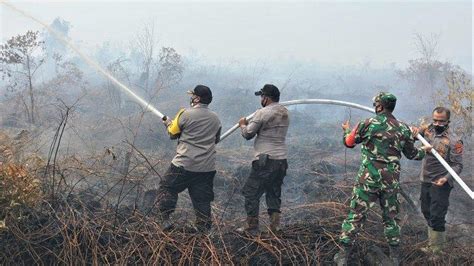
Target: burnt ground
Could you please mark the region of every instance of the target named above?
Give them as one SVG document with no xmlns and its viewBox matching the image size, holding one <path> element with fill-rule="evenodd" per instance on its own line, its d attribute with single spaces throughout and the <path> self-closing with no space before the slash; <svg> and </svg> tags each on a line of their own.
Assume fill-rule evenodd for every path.
<svg viewBox="0 0 474 266">
<path fill-rule="evenodd" d="M 218 173 L 214 182 L 216 198 L 213 204 L 214 227 L 208 235 L 197 234 L 193 226 L 194 215 L 186 192 L 180 194 L 177 210 L 172 217 L 176 224 L 172 231 L 162 232 L 152 212 L 146 215 L 140 211 L 143 192 L 156 187 L 161 173 L 165 171 L 169 161 L 159 154 L 136 154 L 130 161 L 129 171 L 124 174 L 120 155 L 112 159 L 107 156 L 88 158 L 68 158 L 57 164 L 56 192 L 52 198 L 49 181 L 44 168 L 35 170 L 38 176 L 43 176 L 44 194 L 35 207 L 18 206 L 8 211 L 6 219 L 7 229 L 0 231 L 0 264 L 216 264 L 271 265 L 331 265 L 334 254 L 338 251 L 337 238 L 341 224 L 347 213 L 347 207 L 353 181 L 358 165 L 358 151 L 346 151 L 337 146 L 324 143 L 311 143 L 305 147 L 300 146 L 290 151 L 289 158 L 290 165 L 282 193 L 282 232 L 276 235 L 266 232 L 267 218 L 264 199 L 261 203 L 261 235 L 253 237 L 236 233 L 236 228 L 244 224 L 243 198 L 240 190 L 249 171 L 251 148 L 246 146 L 219 151 Z M 427 241 L 426 226 L 417 206 L 419 185 L 417 179 L 418 163 L 403 162 L 402 186 L 415 206 L 411 206 L 406 198 L 402 198 L 402 211 L 401 216 L 403 265 L 473 265 L 474 259 L 472 212 L 472 202 L 458 186 L 454 189 L 448 218 L 449 242 L 444 256 L 434 257 L 419 250 Z M 388 248 L 384 240 L 380 209 L 376 206 L 371 212 L 360 234 L 351 259 L 351 265 L 374 265 L 387 264 Z M 472 187 L 472 177 L 463 175 L 468 184 Z M 317 145 L 328 147 L 323 150 L 317 149 Z M 469 174 L 471 170 L 469 165 L 464 171 Z"/>
<path fill-rule="evenodd" d="M 308 265 L 331 264 L 333 256 L 338 249 L 335 241 L 346 209 L 341 203 L 333 202 L 313 203 L 287 211 L 282 232 L 276 235 L 265 231 L 265 225 L 261 226 L 262 234 L 256 237 L 238 234 L 230 222 L 220 223 L 216 220 L 216 225 L 210 233 L 205 235 L 197 234 L 189 221 L 185 219 L 178 219 L 173 231 L 163 232 L 152 217 L 145 217 L 129 208 L 105 210 L 83 205 L 74 198 L 54 208 L 45 204 L 39 209 L 29 209 L 17 210 L 22 213 L 21 218 L 7 220 L 9 228 L 0 234 L 0 258 L 3 264 L 146 264 L 150 263 L 169 264 L 196 264 L 293 265 Z M 460 239 L 451 239 L 445 256 L 434 259 L 418 250 L 427 241 L 424 226 L 411 219 L 406 218 L 403 222 L 403 263 L 409 265 L 427 264 L 436 265 L 471 265 L 473 261 L 473 248 Z M 360 236 L 351 259 L 353 265 L 375 265 L 386 262 L 388 249 L 382 237 L 382 230 L 378 213 L 372 212 Z M 297 217 L 300 221 L 291 221 Z"/>
</svg>

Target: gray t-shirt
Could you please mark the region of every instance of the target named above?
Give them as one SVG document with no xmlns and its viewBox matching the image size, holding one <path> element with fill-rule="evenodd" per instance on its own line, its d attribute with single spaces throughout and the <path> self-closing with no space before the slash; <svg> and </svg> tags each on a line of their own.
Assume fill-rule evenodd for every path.
<svg viewBox="0 0 474 266">
<path fill-rule="evenodd" d="M 178 144 L 175 157 L 173 158 L 172 163 L 179 167 L 183 167 L 185 170 L 193 172 L 209 172 L 215 170 L 215 158 L 216 152 L 215 147 L 220 138 L 221 128 L 221 123 L 218 117 L 215 113 L 208 109 L 207 105 L 203 104 L 199 104 L 191 108 L 187 108 L 180 116 L 178 125 L 181 130 L 178 140 Z"/>
<path fill-rule="evenodd" d="M 268 154 L 270 159 L 286 159 L 287 157 L 288 149 L 285 141 L 289 125 L 289 117 L 287 108 L 278 103 L 271 103 L 271 104 L 257 111 L 255 115 L 246 126 L 241 126 L 241 135 L 248 140 L 252 139 L 256 134 L 257 136 L 254 143 L 255 156 L 256 160 L 260 154 Z"/>
</svg>

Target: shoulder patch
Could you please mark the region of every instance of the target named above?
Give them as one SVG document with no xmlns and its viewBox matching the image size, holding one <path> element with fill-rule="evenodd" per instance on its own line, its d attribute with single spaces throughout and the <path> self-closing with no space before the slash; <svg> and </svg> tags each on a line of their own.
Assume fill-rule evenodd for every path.
<svg viewBox="0 0 474 266">
<path fill-rule="evenodd" d="M 458 154 L 464 153 L 463 152 L 463 143 L 462 141 L 458 141 L 458 143 L 457 141 L 454 148 L 454 152 Z"/>
</svg>

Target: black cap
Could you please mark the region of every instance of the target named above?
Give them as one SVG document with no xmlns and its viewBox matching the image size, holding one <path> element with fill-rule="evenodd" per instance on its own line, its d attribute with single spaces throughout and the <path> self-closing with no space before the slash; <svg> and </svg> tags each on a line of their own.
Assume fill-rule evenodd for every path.
<svg viewBox="0 0 474 266">
<path fill-rule="evenodd" d="M 193 94 L 200 97 L 200 103 L 207 104 L 211 103 L 212 101 L 212 93 L 209 87 L 202 85 L 197 85 L 194 89 L 193 91 L 188 91 L 188 93 Z"/>
<path fill-rule="evenodd" d="M 280 92 L 278 88 L 275 85 L 271 84 L 265 84 L 263 88 L 259 91 L 255 92 L 255 95 L 258 96 L 264 95 L 272 98 L 279 98 L 280 96 Z"/>
</svg>

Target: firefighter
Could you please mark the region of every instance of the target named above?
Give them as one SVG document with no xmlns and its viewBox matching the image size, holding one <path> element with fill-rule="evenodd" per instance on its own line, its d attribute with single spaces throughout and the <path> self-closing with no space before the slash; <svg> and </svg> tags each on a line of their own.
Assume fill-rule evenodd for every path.
<svg viewBox="0 0 474 266">
<path fill-rule="evenodd" d="M 399 262 L 400 227 L 397 222 L 400 205 L 398 198 L 400 188 L 399 179 L 401 154 L 403 153 L 408 159 L 419 160 L 423 159 L 429 147 L 417 148 L 413 145 L 415 141 L 409 127 L 395 118 L 392 113 L 395 107 L 397 98 L 392 94 L 381 92 L 373 100 L 376 116 L 360 122 L 351 130 L 348 120 L 342 126 L 344 133 L 343 142 L 346 147 L 353 148 L 358 144 L 362 144 L 361 149 L 362 160 L 352 192 L 349 214 L 342 224 L 342 230 L 339 240 L 343 248 L 335 255 L 334 259 L 337 265 L 346 265 L 354 241 L 354 237 L 365 221 L 368 211 L 376 202 L 380 202 L 384 227 L 384 233 L 390 248 L 390 256 L 396 266 Z"/>
<path fill-rule="evenodd" d="M 216 162 L 216 152 L 215 148 L 220 138 L 221 128 L 221 123 L 216 113 L 212 112 L 208 107 L 212 100 L 212 93 L 209 87 L 202 85 L 197 85 L 193 91 L 187 91 L 190 95 L 190 107 L 185 109 L 180 110 L 173 120 L 165 119 L 164 121 L 171 139 L 178 139 L 176 154 L 161 181 L 158 191 L 158 209 L 163 229 L 169 229 L 172 225 L 170 219 L 170 215 L 175 209 L 179 193 L 187 189 L 191 199 L 195 212 L 196 219 L 195 222 L 196 227 L 199 232 L 208 232 L 212 226 L 211 207 L 211 203 L 214 199 L 213 184 L 213 180 L 216 173 L 215 160 Z"/>
<path fill-rule="evenodd" d="M 254 155 L 251 167 L 251 171 L 242 190 L 245 200 L 245 209 L 247 217 L 247 226 L 238 230 L 255 235 L 259 233 L 259 207 L 261 195 L 265 194 L 267 209 L 270 220 L 270 230 L 276 233 L 280 230 L 281 200 L 281 189 L 288 165 L 287 162 L 287 155 L 288 149 L 285 141 L 289 125 L 289 117 L 287 108 L 279 104 L 280 92 L 278 88 L 271 84 L 267 84 L 254 95 L 259 96 L 263 108 L 258 110 L 253 118 L 249 121 L 242 117 L 239 121 L 242 136 L 246 139 L 249 140 L 255 137 L 254 146 Z"/>
<path fill-rule="evenodd" d="M 428 154 L 422 162 L 422 170 L 420 175 L 421 183 L 421 191 L 420 196 L 422 213 L 427 222 L 428 228 L 428 246 L 421 249 L 426 252 L 431 252 L 435 254 L 440 254 L 446 242 L 445 218 L 448 210 L 450 193 L 453 187 L 454 182 L 452 177 L 441 163 L 432 154 Z M 432 123 L 428 126 L 422 126 L 418 128 L 411 128 L 415 137 L 418 133 L 424 137 L 452 168 L 459 175 L 463 168 L 462 156 L 463 154 L 463 141 L 458 137 L 449 129 L 450 117 L 450 110 L 443 107 L 436 107 L 432 113 Z"/>
</svg>

